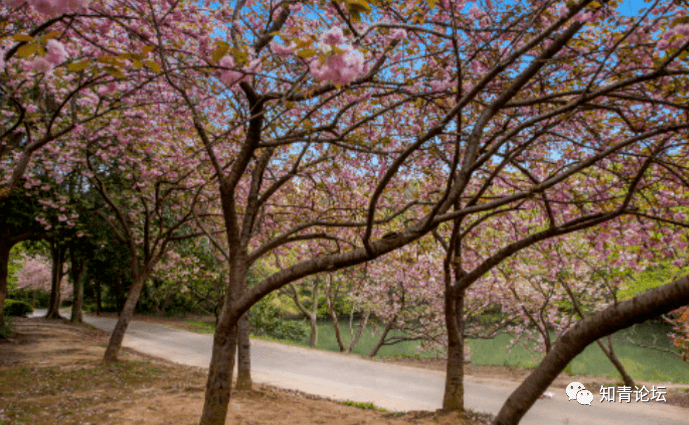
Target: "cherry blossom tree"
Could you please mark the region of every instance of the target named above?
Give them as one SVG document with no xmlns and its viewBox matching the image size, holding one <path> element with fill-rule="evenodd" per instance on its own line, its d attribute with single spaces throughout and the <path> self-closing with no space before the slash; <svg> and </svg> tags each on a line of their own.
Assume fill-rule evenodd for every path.
<svg viewBox="0 0 689 425">
<path fill-rule="evenodd" d="M 642 214 L 680 223 L 676 201 L 649 202 L 656 177 L 677 189 L 685 156 L 686 110 L 674 87 L 686 79 L 687 69 L 680 55 L 687 45 L 682 22 L 670 26 L 668 18 L 682 12 L 667 2 L 635 18 L 618 15 L 612 4 L 584 1 L 566 5 L 541 1 L 522 5 L 482 3 L 465 12 L 463 2 L 405 5 L 365 5 L 377 12 L 363 17 L 360 9 L 333 4 L 249 8 L 244 2 L 217 11 L 214 17 L 227 33 L 216 37 L 203 27 L 186 42 L 189 53 L 164 47 L 165 14 L 157 16 L 159 58 L 167 81 L 185 101 L 198 139 L 208 156 L 218 183 L 218 197 L 230 253 L 228 290 L 216 331 L 202 424 L 223 423 L 229 399 L 238 320 L 259 298 L 297 279 L 370 261 L 421 238 L 446 222 L 457 222 L 447 261 L 452 267 L 446 294 L 449 303 L 458 303 L 466 290 L 507 257 L 538 242 L 605 223 L 627 214 Z M 285 267 L 246 290 L 246 272 L 260 257 L 289 254 Z M 499 221 L 514 231 L 486 254 L 470 249 L 478 234 Z M 435 191 L 404 191 L 411 179 L 425 180 Z M 539 218 L 523 221 L 517 211 L 532 210 Z M 455 394 L 446 396 L 450 408 L 462 408 Z M 425 66 L 406 66 L 422 59 Z M 191 72 L 203 69 L 210 77 Z"/>
<path fill-rule="evenodd" d="M 446 316 L 452 320 L 462 313 L 465 292 L 502 261 L 536 243 L 612 221 L 629 214 L 674 225 L 686 224 L 681 193 L 685 181 L 687 114 L 683 90 L 689 71 L 682 56 L 689 45 L 684 9 L 668 1 L 657 1 L 634 18 L 617 14 L 615 2 L 583 0 L 567 4 L 542 0 L 519 3 L 449 1 L 294 3 L 256 3 L 241 1 L 211 9 L 192 2 L 131 2 L 115 24 L 132 35 L 104 62 L 89 58 L 72 67 L 78 75 L 92 75 L 103 66 L 113 74 L 151 76 L 158 86 L 153 104 L 183 102 L 184 108 L 164 109 L 195 133 L 181 132 L 193 153 L 189 162 L 217 192 L 202 209 L 222 214 L 228 249 L 229 278 L 216 332 L 201 424 L 225 423 L 240 318 L 252 305 L 271 292 L 305 277 L 370 262 L 438 230 L 450 235 L 444 273 Z M 688 289 L 681 282 L 662 288 L 620 313 L 626 319 L 656 313 L 685 300 Z M 246 275 L 255 263 L 281 257 L 284 267 L 247 289 Z M 612 308 L 583 319 L 575 344 L 586 343 L 599 333 L 589 329 Z M 485 250 L 475 249 L 494 226 L 512 230 Z M 463 408 L 459 386 L 447 385 L 444 406 Z M 550 370 L 537 370 L 538 388 L 559 365 L 559 359 Z M 456 362 L 448 362 L 448 383 L 457 382 Z M 516 404 L 520 410 L 534 392 L 530 388 Z M 450 344 L 448 356 L 458 355 L 462 344 Z M 160 127 L 154 118 L 139 128 Z M 39 70 L 47 68 L 48 58 L 35 64 Z M 413 181 L 423 182 L 420 190 L 410 190 Z M 523 210 L 533 211 L 533 219 L 523 219 Z M 622 322 L 599 328 L 607 333 Z M 660 181 L 667 193 L 655 192 Z"/>
</svg>

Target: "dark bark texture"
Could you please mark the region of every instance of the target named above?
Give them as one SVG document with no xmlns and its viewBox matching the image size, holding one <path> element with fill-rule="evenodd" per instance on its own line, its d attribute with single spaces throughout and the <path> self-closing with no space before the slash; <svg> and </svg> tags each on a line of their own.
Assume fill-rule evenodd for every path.
<svg viewBox="0 0 689 425">
<path fill-rule="evenodd" d="M 250 352 L 250 336 L 251 328 L 249 322 L 249 312 L 247 312 L 239 319 L 238 349 L 237 351 L 238 363 L 237 390 L 251 390 L 252 387 Z"/>
<path fill-rule="evenodd" d="M 502 407 L 494 423 L 496 425 L 513 425 L 518 423 L 539 397 L 571 360 L 590 344 L 603 337 L 625 328 L 669 312 L 682 306 L 689 304 L 689 275 L 646 292 L 629 300 L 615 304 L 580 321 L 574 327 L 559 338 L 552 349 L 538 366 L 510 396 Z"/>
</svg>

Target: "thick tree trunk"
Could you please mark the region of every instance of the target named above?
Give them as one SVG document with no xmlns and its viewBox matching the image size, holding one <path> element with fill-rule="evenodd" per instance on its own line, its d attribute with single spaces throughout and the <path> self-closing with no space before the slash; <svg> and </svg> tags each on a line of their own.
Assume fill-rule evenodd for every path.
<svg viewBox="0 0 689 425">
<path fill-rule="evenodd" d="M 626 371 L 623 365 L 617 357 L 613 345 L 612 336 L 608 334 L 607 338 L 608 342 L 608 348 L 600 341 L 600 339 L 596 341 L 598 345 L 611 362 L 615 367 L 620 374 L 622 378 L 625 385 L 634 388 L 636 383 Z"/>
<path fill-rule="evenodd" d="M 454 299 L 446 294 L 445 297 L 445 319 L 448 337 L 448 345 L 445 387 L 443 401 L 443 410 L 452 411 L 464 411 L 464 389 L 463 385 L 464 371 L 464 319 L 463 315 L 464 303 L 464 290 L 460 295 Z"/>
<path fill-rule="evenodd" d="M 309 342 L 309 346 L 314 348 L 317 346 L 318 336 L 317 318 L 313 315 L 309 315 L 310 327 L 311 328 Z"/>
<path fill-rule="evenodd" d="M 357 333 L 352 339 L 347 349 L 347 353 L 351 353 L 354 347 L 360 338 L 363 333 L 369 319 L 370 315 L 370 311 L 366 311 L 362 319 L 359 323 L 359 328 Z M 350 322 L 350 331 L 351 329 L 351 320 Z"/>
<path fill-rule="evenodd" d="M 8 294 L 7 290 L 8 268 L 10 253 L 12 246 L 4 240 L 0 240 L 0 326 L 4 326 L 3 312 L 4 302 Z"/>
<path fill-rule="evenodd" d="M 73 288 L 73 301 L 70 321 L 76 323 L 83 323 L 83 301 L 84 281 L 86 277 L 86 272 L 87 262 L 85 258 L 76 258 L 77 256 L 70 251 L 72 272 Z"/>
<path fill-rule="evenodd" d="M 204 405 L 200 425 L 215 425 L 224 424 L 231 395 L 231 387 L 238 333 L 238 324 L 222 319 L 227 314 L 222 314 L 214 336 L 212 355 L 206 389 Z"/>
<path fill-rule="evenodd" d="M 143 275 L 134 276 L 134 281 L 131 287 L 123 308 L 119 316 L 118 321 L 111 335 L 103 360 L 105 362 L 116 362 L 119 351 L 127 328 L 130 321 L 134 314 L 139 297 L 147 276 Z"/>
<path fill-rule="evenodd" d="M 59 311 L 61 304 L 61 282 L 64 274 L 63 269 L 66 251 L 64 247 L 57 243 L 53 243 L 51 247 L 52 266 L 51 277 L 51 295 L 46 318 L 53 319 L 60 319 L 61 317 Z"/>
<path fill-rule="evenodd" d="M 252 387 L 250 352 L 250 333 L 251 329 L 249 323 L 249 312 L 247 312 L 239 319 L 238 348 L 237 352 L 238 362 L 238 369 L 237 384 L 236 388 L 239 390 L 251 390 Z"/>
<path fill-rule="evenodd" d="M 374 346 L 369 354 L 369 357 L 374 357 L 382 346 L 384 345 L 385 339 L 392 328 L 393 328 L 396 317 L 395 317 L 387 323 L 385 328 L 375 346 Z"/>
<path fill-rule="evenodd" d="M 494 424 L 499 425 L 516 425 L 539 397 L 572 359 L 597 339 L 633 325 L 669 312 L 681 306 L 689 304 L 689 276 L 685 276 L 673 282 L 645 292 L 631 299 L 606 308 L 580 321 L 571 329 L 560 337 L 551 351 L 536 368 L 509 397 L 500 410 Z"/>
</svg>

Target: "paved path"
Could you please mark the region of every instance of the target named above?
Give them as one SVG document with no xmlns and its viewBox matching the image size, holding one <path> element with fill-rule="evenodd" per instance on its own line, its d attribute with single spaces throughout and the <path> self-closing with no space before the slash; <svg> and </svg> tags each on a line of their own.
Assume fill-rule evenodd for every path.
<svg viewBox="0 0 689 425">
<path fill-rule="evenodd" d="M 340 354 L 252 339 L 252 376 L 254 381 L 342 400 L 369 402 L 390 410 L 434 410 L 441 407 L 444 373 L 436 371 L 386 364 Z M 646 403 L 599 403 L 600 395 L 595 394 L 592 406 L 580 405 L 575 400 L 569 401 L 563 389 L 549 389 L 555 396 L 551 399 L 539 399 L 520 423 L 524 424 L 543 425 L 568 424 L 643 425 L 648 424 L 689 425 L 689 410 L 656 402 Z M 193 333 L 147 322 L 133 321 L 129 327 L 123 344 L 136 350 L 183 364 L 208 368 L 213 335 Z M 465 401 L 467 408 L 496 414 L 516 385 L 509 382 L 468 377 L 465 382 Z M 86 315 L 84 321 L 98 328 L 110 331 L 114 327 L 115 319 Z"/>
</svg>

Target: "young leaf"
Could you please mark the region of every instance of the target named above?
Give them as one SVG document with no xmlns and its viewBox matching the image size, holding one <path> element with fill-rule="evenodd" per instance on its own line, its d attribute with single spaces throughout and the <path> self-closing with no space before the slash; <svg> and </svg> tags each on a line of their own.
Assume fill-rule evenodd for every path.
<svg viewBox="0 0 689 425">
<path fill-rule="evenodd" d="M 87 61 L 75 62 L 71 63 L 67 66 L 67 70 L 69 71 L 76 72 L 81 71 L 85 69 L 90 65 L 90 61 L 86 60 Z"/>
<path fill-rule="evenodd" d="M 305 49 L 300 51 L 296 54 L 300 57 L 304 58 L 308 58 L 313 56 L 317 54 L 317 51 L 314 49 Z"/>
<path fill-rule="evenodd" d="M 59 37 L 62 33 L 58 31 L 52 31 L 54 32 L 50 32 L 42 36 L 41 38 L 45 40 L 53 39 Z"/>
<path fill-rule="evenodd" d="M 14 41 L 23 42 L 31 42 L 35 41 L 35 37 L 30 36 L 28 35 L 20 34 L 16 34 L 12 37 Z"/>
<path fill-rule="evenodd" d="M 156 73 L 160 73 L 162 71 L 160 65 L 158 64 L 154 61 L 150 60 L 147 60 L 143 62 L 146 66 L 154 72 Z"/>
<path fill-rule="evenodd" d="M 23 58 L 27 58 L 33 54 L 39 51 L 39 47 L 37 43 L 31 43 L 21 46 L 17 51 L 17 53 L 18 57 Z"/>
</svg>

